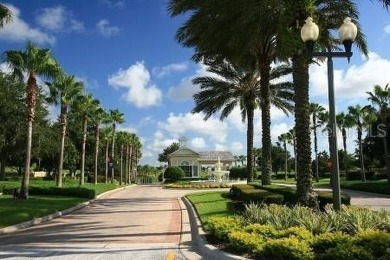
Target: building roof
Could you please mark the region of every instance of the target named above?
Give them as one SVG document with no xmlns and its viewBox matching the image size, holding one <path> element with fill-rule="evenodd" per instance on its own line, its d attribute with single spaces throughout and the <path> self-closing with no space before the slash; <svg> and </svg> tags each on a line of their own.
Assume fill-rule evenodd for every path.
<svg viewBox="0 0 390 260">
<path fill-rule="evenodd" d="M 187 147 L 180 147 L 179 149 L 173 152 L 168 155 L 169 158 L 173 157 L 188 156 L 199 156 L 199 153 L 198 153 L 191 149 Z"/>
<path fill-rule="evenodd" d="M 229 151 L 202 151 L 204 152 L 199 152 L 200 157 L 199 160 L 204 161 L 217 161 L 219 156 L 221 161 L 234 161 L 234 157 L 232 153 Z"/>
</svg>

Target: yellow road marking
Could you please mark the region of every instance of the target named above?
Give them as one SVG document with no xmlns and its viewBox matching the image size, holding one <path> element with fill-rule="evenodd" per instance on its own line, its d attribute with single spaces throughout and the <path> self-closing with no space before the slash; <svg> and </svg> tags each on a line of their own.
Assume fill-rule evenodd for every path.
<svg viewBox="0 0 390 260">
<path fill-rule="evenodd" d="M 172 251 L 168 251 L 167 256 L 166 254 L 165 260 L 175 260 L 175 252 L 171 250 Z"/>
</svg>

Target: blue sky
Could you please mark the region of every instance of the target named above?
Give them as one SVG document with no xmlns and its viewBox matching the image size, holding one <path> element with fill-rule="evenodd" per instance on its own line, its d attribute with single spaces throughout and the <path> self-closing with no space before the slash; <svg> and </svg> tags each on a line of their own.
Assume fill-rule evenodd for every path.
<svg viewBox="0 0 390 260">
<path fill-rule="evenodd" d="M 166 11 L 167 0 L 95 0 L 91 1 L 61 0 L 31 0 L 29 1 L 7 1 L 3 2 L 13 11 L 13 22 L 0 29 L 0 52 L 11 49 L 24 49 L 27 41 L 31 40 L 40 46 L 52 49 L 53 54 L 67 73 L 74 75 L 85 83 L 86 91 L 101 101 L 102 107 L 108 110 L 117 108 L 125 114 L 126 122 L 119 126 L 119 130 L 134 132 L 140 137 L 143 145 L 143 157 L 140 164 L 160 165 L 156 158 L 162 150 L 181 136 L 186 136 L 189 140 L 189 146 L 199 151 L 212 150 L 229 150 L 236 155 L 246 154 L 246 126 L 241 121 L 239 111 L 234 111 L 230 117 L 221 123 L 217 114 L 205 122 L 202 115 L 189 113 L 194 105 L 192 95 L 199 89 L 190 82 L 194 77 L 205 75 L 205 67 L 190 61 L 192 50 L 181 47 L 174 39 L 174 34 L 185 18 L 181 17 L 171 19 Z M 366 0 L 358 1 L 361 14 L 360 22 L 366 35 L 371 59 L 367 60 L 356 50 L 349 65 L 345 59 L 334 59 L 336 100 L 338 112 L 345 111 L 349 105 L 368 104 L 366 91 L 371 91 L 375 84 L 384 85 L 390 82 L 390 14 L 379 5 Z M 321 66 L 313 65 L 310 70 L 310 99 L 328 108 L 326 64 Z M 293 125 L 293 116 L 287 117 L 279 111 L 272 109 L 272 136 L 274 143 L 280 134 L 288 131 Z M 259 113 L 257 113 L 255 124 L 255 147 L 261 147 L 261 126 Z M 323 136 L 319 138 L 320 150 L 327 150 L 327 137 Z M 350 130 L 349 147 L 353 149 L 354 130 Z M 52 107 L 52 119 L 57 117 L 57 109 Z"/>
</svg>

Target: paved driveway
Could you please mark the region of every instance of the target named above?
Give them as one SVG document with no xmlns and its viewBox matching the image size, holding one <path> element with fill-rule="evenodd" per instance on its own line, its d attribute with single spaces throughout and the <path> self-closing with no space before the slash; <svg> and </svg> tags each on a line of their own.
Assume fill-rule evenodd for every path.
<svg viewBox="0 0 390 260">
<path fill-rule="evenodd" d="M 73 213 L 33 227 L 13 233 L 0 235 L 0 258 L 28 259 L 33 258 L 60 259 L 185 259 L 178 246 L 180 242 L 182 229 L 182 215 L 180 203 L 180 198 L 189 192 L 184 190 L 169 190 L 153 185 L 146 186 L 142 185 L 133 187 L 112 193 Z"/>
</svg>

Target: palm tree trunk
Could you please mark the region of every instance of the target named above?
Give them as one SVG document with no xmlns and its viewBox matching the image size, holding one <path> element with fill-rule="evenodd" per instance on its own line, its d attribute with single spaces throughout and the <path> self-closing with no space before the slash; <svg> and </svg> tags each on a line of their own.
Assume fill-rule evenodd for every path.
<svg viewBox="0 0 390 260">
<path fill-rule="evenodd" d="M 361 127 L 363 126 L 359 126 L 358 130 L 358 134 L 359 150 L 360 156 L 361 174 L 362 182 L 366 182 L 365 170 L 364 161 L 363 149 L 362 140 L 362 132 Z"/>
<path fill-rule="evenodd" d="M 313 178 L 311 164 L 311 150 L 310 129 L 309 88 L 308 84 L 309 80 L 308 69 L 309 69 L 308 60 L 304 53 L 300 53 L 293 56 L 293 79 L 295 91 L 295 121 L 296 139 L 297 161 L 297 193 L 298 201 L 302 204 L 311 207 L 318 207 L 318 201 L 313 190 L 312 179 Z"/>
<path fill-rule="evenodd" d="M 115 122 L 113 125 L 112 142 L 111 157 L 113 165 L 112 164 L 111 173 L 111 183 L 114 183 L 115 173 L 115 159 L 114 161 L 115 155 Z"/>
<path fill-rule="evenodd" d="M 252 108 L 247 108 L 247 121 L 248 119 L 247 126 L 247 173 L 248 175 L 247 182 L 253 182 L 253 168 L 254 154 L 253 149 L 254 129 L 253 121 L 254 115 L 254 109 Z"/>
<path fill-rule="evenodd" d="M 123 171 L 123 144 L 121 145 L 120 156 L 120 178 L 119 185 L 122 185 Z"/>
<path fill-rule="evenodd" d="M 313 113 L 313 124 L 314 140 L 314 144 L 315 162 L 315 174 L 316 182 L 319 182 L 319 170 L 318 153 L 318 149 L 317 132 L 317 122 L 315 113 Z"/>
<path fill-rule="evenodd" d="M 95 186 L 97 184 L 98 168 L 98 163 L 99 145 L 99 134 L 100 128 L 99 130 L 99 126 L 98 122 L 95 126 L 95 143 L 94 160 L 94 182 Z"/>
<path fill-rule="evenodd" d="M 347 155 L 348 155 L 347 150 L 347 135 L 346 130 L 343 126 L 342 131 L 343 144 L 344 154 L 344 165 L 346 176 L 348 172 Z"/>
<path fill-rule="evenodd" d="M 284 141 L 284 145 L 285 159 L 285 180 L 287 180 L 288 176 L 287 177 L 288 167 L 288 161 L 287 150 L 287 146 L 286 141 Z"/>
<path fill-rule="evenodd" d="M 88 118 L 86 114 L 84 114 L 83 117 L 83 124 L 82 143 L 82 147 L 81 164 L 80 182 L 80 186 L 84 185 L 84 178 L 85 172 L 84 174 L 85 166 L 85 152 L 86 146 L 87 128 L 87 124 Z"/>
<path fill-rule="evenodd" d="M 129 166 L 129 158 L 130 146 L 128 143 L 126 146 L 125 166 L 125 183 L 128 184 L 130 183 Z"/>
<path fill-rule="evenodd" d="M 26 151 L 24 169 L 24 174 L 22 179 L 20 191 L 19 195 L 19 199 L 28 199 L 28 192 L 30 172 L 31 153 L 32 141 L 32 133 L 33 123 L 35 116 L 35 111 L 37 91 L 37 87 L 36 78 L 34 73 L 30 73 L 27 83 L 27 101 L 26 99 L 27 105 L 27 134 Z"/>
<path fill-rule="evenodd" d="M 271 124 L 270 111 L 270 90 L 269 86 L 270 72 L 270 63 L 265 58 L 266 62 L 262 61 L 260 63 L 260 88 L 261 102 L 262 124 L 262 149 L 263 147 L 262 156 L 262 176 L 261 174 L 262 185 L 271 185 L 272 164 L 271 157 L 272 145 L 270 131 Z"/>
<path fill-rule="evenodd" d="M 108 181 L 108 174 L 109 166 L 108 168 L 109 162 L 109 154 L 108 156 L 109 152 L 109 142 L 107 138 L 105 148 L 105 182 L 107 185 Z"/>
<path fill-rule="evenodd" d="M 67 116 L 67 107 L 62 104 L 61 105 L 60 123 L 61 131 L 61 136 L 60 153 L 58 171 L 57 182 L 57 186 L 62 188 L 63 170 L 64 153 L 65 143 L 66 126 Z"/>
</svg>

